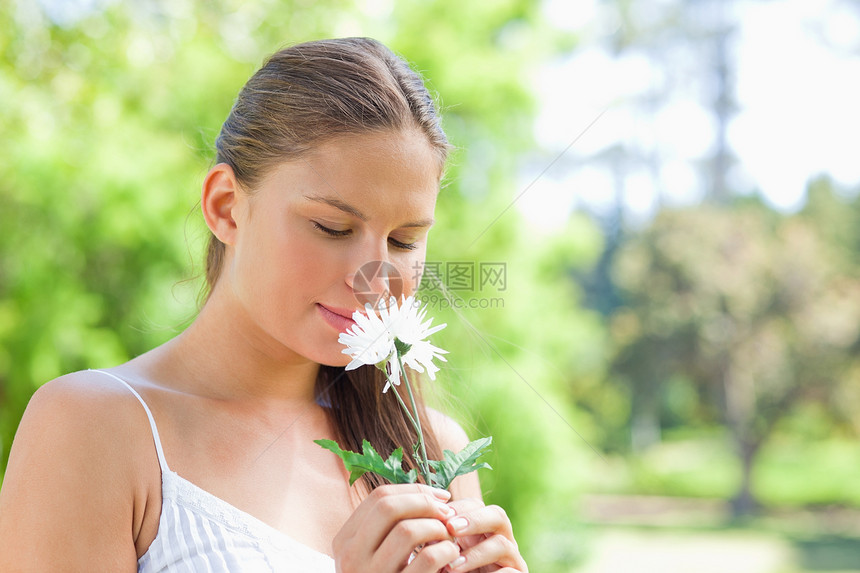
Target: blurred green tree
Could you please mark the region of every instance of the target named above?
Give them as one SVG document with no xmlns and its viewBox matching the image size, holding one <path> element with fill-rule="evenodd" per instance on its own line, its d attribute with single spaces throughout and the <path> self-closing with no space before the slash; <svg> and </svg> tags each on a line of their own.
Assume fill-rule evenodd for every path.
<svg viewBox="0 0 860 573">
<path fill-rule="evenodd" d="M 805 215 L 781 216 L 752 201 L 730 207 L 705 206 L 662 212 L 648 229 L 636 235 L 621 249 L 614 276 L 626 296 L 626 304 L 613 316 L 613 331 L 620 348 L 613 371 L 633 385 L 634 411 L 655 412 L 661 383 L 677 373 L 696 384 L 705 404 L 709 403 L 730 432 L 743 472 L 733 507 L 738 516 L 754 509 L 751 481 L 755 456 L 778 422 L 801 402 L 830 399 L 852 364 L 860 330 L 860 275 L 845 251 L 828 241 L 820 226 L 828 223 Z"/>
</svg>

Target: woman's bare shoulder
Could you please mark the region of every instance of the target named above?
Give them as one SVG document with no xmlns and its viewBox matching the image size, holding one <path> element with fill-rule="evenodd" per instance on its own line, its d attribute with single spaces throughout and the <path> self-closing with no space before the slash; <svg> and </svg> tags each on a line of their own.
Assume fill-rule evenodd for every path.
<svg viewBox="0 0 860 573">
<path fill-rule="evenodd" d="M 43 438 L 51 436 L 66 442 L 79 442 L 89 452 L 108 450 L 115 446 L 128 446 L 127 434 L 139 432 L 140 422 L 146 423 L 146 415 L 139 402 L 127 388 L 102 372 L 86 370 L 65 375 L 48 382 L 37 389 L 31 398 L 20 423 L 15 442 L 37 436 Z"/>
<path fill-rule="evenodd" d="M 22 469 L 13 464 L 23 456 L 32 461 L 26 471 L 45 472 L 39 464 L 32 464 L 33 459 L 51 465 L 78 466 L 90 473 L 127 471 L 132 476 L 141 469 L 138 465 L 141 451 L 152 450 L 151 459 L 157 461 L 147 417 L 140 403 L 124 385 L 101 372 L 93 371 L 81 371 L 62 376 L 43 385 L 34 393 L 24 413 L 13 442 L 7 474 Z M 46 475 L 41 479 L 52 479 Z"/>
<path fill-rule="evenodd" d="M 457 453 L 470 442 L 469 437 L 460 424 L 447 415 L 435 409 L 428 407 L 427 414 L 440 447 L 444 450 L 450 450 Z M 481 489 L 477 473 L 473 472 L 457 478 L 452 482 L 450 489 L 454 499 L 473 498 L 482 499 Z"/>
<path fill-rule="evenodd" d="M 457 452 L 470 442 L 468 436 L 459 423 L 444 413 L 431 407 L 427 407 L 428 418 L 432 426 L 435 435 L 441 447 Z"/>
<path fill-rule="evenodd" d="M 56 407 L 58 401 L 63 405 L 81 408 L 90 413 L 96 413 L 99 407 L 105 405 L 118 405 L 110 402 L 125 402 L 124 397 L 133 397 L 127 388 L 103 372 L 94 370 L 84 370 L 64 375 L 50 381 L 39 387 L 33 395 L 28 405 L 27 412 L 38 411 L 43 408 L 49 408 Z"/>
<path fill-rule="evenodd" d="M 89 547 L 89 559 L 101 548 L 107 564 L 127 563 L 132 558 L 136 561 L 135 548 L 130 535 L 135 513 L 135 500 L 140 498 L 140 471 L 146 472 L 144 463 L 138 460 L 148 434 L 148 425 L 142 407 L 126 387 L 98 372 L 84 371 L 63 376 L 45 384 L 34 393 L 24 414 L 13 442 L 0 496 L 0 545 L 19 548 L 15 555 L 6 554 L 6 558 L 44 564 L 48 569 L 62 560 L 88 559 L 87 555 L 77 555 L 78 547 Z M 46 551 L 45 539 L 68 540 L 67 544 L 48 544 L 57 552 Z M 14 566 L 0 559 L 0 564 Z"/>
</svg>

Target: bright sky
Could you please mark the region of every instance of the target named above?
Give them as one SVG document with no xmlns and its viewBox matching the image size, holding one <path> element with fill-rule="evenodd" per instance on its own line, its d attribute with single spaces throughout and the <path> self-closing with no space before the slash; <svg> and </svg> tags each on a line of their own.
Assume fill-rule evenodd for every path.
<svg viewBox="0 0 860 573">
<path fill-rule="evenodd" d="M 598 210 L 609 210 L 615 203 L 615 193 L 622 189 L 627 212 L 634 218 L 646 219 L 656 210 L 658 193 L 666 204 L 692 203 L 702 196 L 707 184 L 696 164 L 711 153 L 715 133 L 714 122 L 705 106 L 712 93 L 703 83 L 703 53 L 676 49 L 666 56 L 670 66 L 658 66 L 642 52 L 627 52 L 616 59 L 602 48 L 618 27 L 594 1 L 551 0 L 546 7 L 553 22 L 564 22 L 585 40 L 571 58 L 545 66 L 535 77 L 542 97 L 542 111 L 534 133 L 552 160 L 605 109 L 604 115 L 564 155 L 565 166 L 555 165 L 517 203 L 528 218 L 545 226 L 563 225 L 572 209 L 583 204 Z M 845 0 L 746 0 L 734 3 L 740 27 L 732 51 L 739 108 L 729 127 L 728 141 L 741 166 L 730 175 L 730 184 L 743 192 L 760 191 L 772 206 L 789 211 L 802 206 L 807 181 L 824 172 L 846 185 L 860 184 L 860 11 Z M 614 180 L 605 154 L 618 145 L 639 150 L 646 160 L 627 162 L 624 182 Z M 668 67 L 672 84 L 668 103 L 643 107 L 643 97 L 666 83 Z M 523 188 L 546 166 L 535 164 L 523 178 Z"/>
</svg>

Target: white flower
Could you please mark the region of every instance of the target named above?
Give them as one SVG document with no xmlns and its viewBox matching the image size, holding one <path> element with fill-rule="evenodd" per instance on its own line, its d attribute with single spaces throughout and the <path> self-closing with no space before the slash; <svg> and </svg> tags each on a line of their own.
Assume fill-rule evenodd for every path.
<svg viewBox="0 0 860 573">
<path fill-rule="evenodd" d="M 426 308 L 421 308 L 420 303 L 411 296 L 403 298 L 400 307 L 393 296 L 387 305 L 380 304 L 376 310 L 369 304 L 365 304 L 365 312 L 357 311 L 352 315 L 356 324 L 340 335 L 338 340 L 347 347 L 342 352 L 351 356 L 352 360 L 345 369 L 352 370 L 361 365 L 375 365 L 386 373 L 388 379 L 382 393 L 386 393 L 391 385 L 399 385 L 401 377 L 400 366 L 397 359 L 398 346 L 402 363 L 417 372 L 427 372 L 431 379 L 435 380 L 435 374 L 440 369 L 432 362 L 436 358 L 446 361 L 443 355 L 448 352 L 433 345 L 425 339 L 446 326 L 446 323 L 431 328 L 432 318 L 425 321 Z"/>
<path fill-rule="evenodd" d="M 404 299 L 399 309 L 399 314 L 392 324 L 394 338 L 409 347 L 402 358 L 403 363 L 418 372 L 426 370 L 431 379 L 435 381 L 435 374 L 440 369 L 432 362 L 436 357 L 445 362 L 447 360 L 441 355 L 448 352 L 433 345 L 426 339 L 431 335 L 446 327 L 444 323 L 431 328 L 432 318 L 424 321 L 426 314 L 426 307 L 422 308 L 419 302 L 411 296 Z"/>
<path fill-rule="evenodd" d="M 394 340 L 386 323 L 390 321 L 387 309 L 380 309 L 379 316 L 373 311 L 373 307 L 368 303 L 364 306 L 367 312 L 355 311 L 352 318 L 357 323 L 339 335 L 338 341 L 348 347 L 341 352 L 352 356 L 352 361 L 347 365 L 346 370 L 351 370 L 365 364 L 372 364 L 377 365 L 390 359 L 395 351 Z"/>
</svg>

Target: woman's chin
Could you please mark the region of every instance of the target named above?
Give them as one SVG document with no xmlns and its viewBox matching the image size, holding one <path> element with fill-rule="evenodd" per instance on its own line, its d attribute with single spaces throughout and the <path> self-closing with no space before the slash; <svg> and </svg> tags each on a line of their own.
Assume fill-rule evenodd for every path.
<svg viewBox="0 0 860 573">
<path fill-rule="evenodd" d="M 317 361 L 320 365 L 324 366 L 333 367 L 345 367 L 352 361 L 349 357 L 341 353 L 342 354 L 330 355 L 328 354 L 320 357 Z"/>
</svg>

